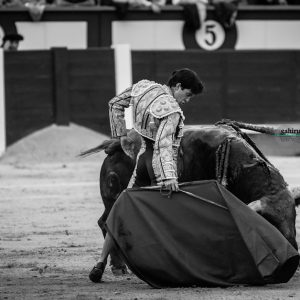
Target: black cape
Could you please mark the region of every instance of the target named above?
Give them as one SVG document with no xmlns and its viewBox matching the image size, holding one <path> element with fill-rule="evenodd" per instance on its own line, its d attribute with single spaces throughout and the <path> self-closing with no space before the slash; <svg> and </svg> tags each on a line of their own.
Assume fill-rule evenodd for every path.
<svg viewBox="0 0 300 300">
<path fill-rule="evenodd" d="M 269 223 L 214 180 L 189 183 L 180 186 L 181 192 L 175 193 L 169 198 L 161 193 L 159 189 L 127 189 L 120 196 L 114 205 L 107 220 L 107 229 L 121 251 L 128 266 L 137 276 L 155 288 L 168 287 L 203 286 L 227 286 L 239 284 L 262 285 L 260 284 L 287 282 L 294 274 L 299 263 L 299 254 L 274 226 Z"/>
</svg>

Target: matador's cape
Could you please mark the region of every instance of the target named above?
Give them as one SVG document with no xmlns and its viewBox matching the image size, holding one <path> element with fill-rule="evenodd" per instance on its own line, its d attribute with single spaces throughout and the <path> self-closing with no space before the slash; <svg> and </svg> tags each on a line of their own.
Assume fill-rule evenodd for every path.
<svg viewBox="0 0 300 300">
<path fill-rule="evenodd" d="M 242 284 L 260 285 L 265 284 L 286 282 L 294 275 L 299 263 L 299 254 L 276 228 L 238 199 L 216 181 L 210 180 L 181 185 L 181 192 L 173 193 L 170 198 L 162 195 L 159 190 L 151 189 L 128 189 L 122 193 L 111 210 L 106 226 L 108 231 L 123 254 L 130 269 L 140 278 L 154 287 L 214 286 L 228 286 Z"/>
</svg>

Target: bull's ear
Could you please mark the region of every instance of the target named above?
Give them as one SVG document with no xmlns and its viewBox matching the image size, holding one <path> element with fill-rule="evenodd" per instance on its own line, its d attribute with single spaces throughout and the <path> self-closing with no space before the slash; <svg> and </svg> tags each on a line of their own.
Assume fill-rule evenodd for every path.
<svg viewBox="0 0 300 300">
<path fill-rule="evenodd" d="M 293 187 L 295 188 L 291 188 L 290 191 L 295 201 L 295 204 L 297 207 L 300 203 L 300 187 Z"/>
</svg>

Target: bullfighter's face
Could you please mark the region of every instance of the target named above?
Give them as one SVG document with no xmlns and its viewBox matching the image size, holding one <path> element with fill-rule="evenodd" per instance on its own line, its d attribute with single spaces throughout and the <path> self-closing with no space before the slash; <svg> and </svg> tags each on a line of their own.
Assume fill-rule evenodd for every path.
<svg viewBox="0 0 300 300">
<path fill-rule="evenodd" d="M 175 98 L 179 105 L 182 105 L 189 102 L 192 97 L 194 96 L 190 89 L 183 89 L 180 83 L 177 83 L 175 87 L 172 87 L 172 90 L 174 98 Z"/>
</svg>

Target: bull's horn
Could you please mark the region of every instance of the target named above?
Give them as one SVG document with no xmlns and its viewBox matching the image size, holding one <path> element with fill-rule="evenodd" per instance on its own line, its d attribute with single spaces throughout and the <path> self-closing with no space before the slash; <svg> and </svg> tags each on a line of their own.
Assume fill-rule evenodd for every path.
<svg viewBox="0 0 300 300">
<path fill-rule="evenodd" d="M 300 187 L 293 187 L 295 188 L 291 188 L 290 191 L 295 201 L 295 204 L 296 206 L 300 205 Z"/>
<path fill-rule="evenodd" d="M 77 156 L 81 157 L 85 157 L 102 151 L 103 150 L 104 150 L 106 154 L 114 153 L 116 151 L 120 149 L 121 149 L 120 142 L 118 139 L 109 139 L 111 140 L 106 140 L 101 144 L 95 147 L 82 152 Z"/>
</svg>

